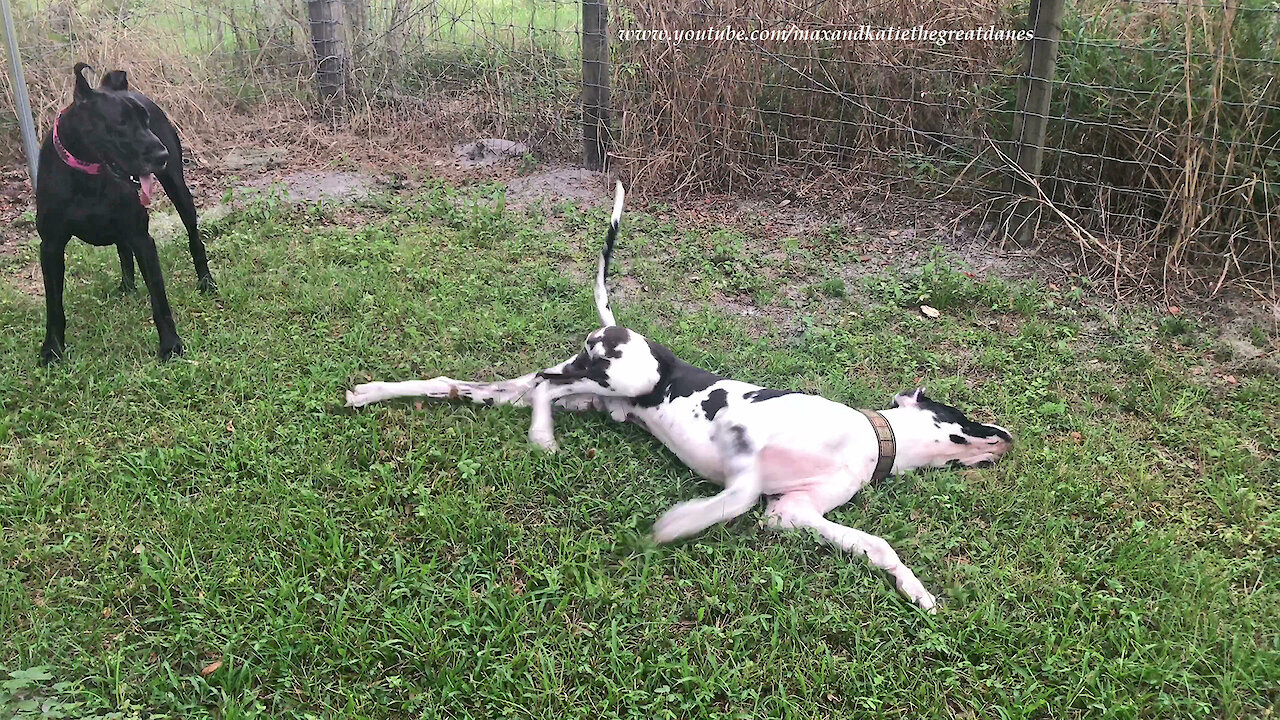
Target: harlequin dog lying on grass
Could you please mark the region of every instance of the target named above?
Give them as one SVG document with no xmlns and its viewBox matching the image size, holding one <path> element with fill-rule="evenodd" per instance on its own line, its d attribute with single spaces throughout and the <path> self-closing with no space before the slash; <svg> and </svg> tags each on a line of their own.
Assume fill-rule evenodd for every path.
<svg viewBox="0 0 1280 720">
<path fill-rule="evenodd" d="M 928 398 L 922 388 L 895 396 L 891 410 L 857 410 L 815 395 L 771 389 L 723 377 L 681 361 L 667 348 L 617 324 L 608 302 L 606 279 L 620 223 L 624 193 L 619 182 L 610 227 L 597 265 L 595 302 L 603 326 L 587 337 L 582 351 L 555 366 L 511 380 L 487 383 L 458 381 L 446 377 L 406 382 L 373 382 L 356 386 L 346 394 L 348 406 L 357 407 L 396 397 L 465 398 L 475 403 L 527 405 L 533 409 L 529 440 L 550 451 L 557 450 L 552 427 L 552 409 L 606 411 L 614 420 L 632 422 L 651 433 L 700 476 L 724 487 L 718 495 L 677 504 L 656 521 L 652 536 L 663 543 L 687 537 L 747 512 L 763 496 L 767 497 L 766 522 L 776 528 L 811 528 L 829 544 L 864 556 L 893 577 L 898 590 L 926 611 L 935 612 L 936 600 L 882 538 L 827 520 L 824 515 L 845 503 L 867 483 L 917 468 L 954 465 L 975 466 L 993 462 L 1012 447 L 1012 435 L 1003 427 L 971 421 L 959 410 Z"/>
</svg>

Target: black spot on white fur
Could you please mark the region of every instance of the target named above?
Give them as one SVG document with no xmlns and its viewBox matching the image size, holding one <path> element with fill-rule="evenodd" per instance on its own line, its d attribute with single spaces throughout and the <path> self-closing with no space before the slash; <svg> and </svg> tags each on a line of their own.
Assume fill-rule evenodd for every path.
<svg viewBox="0 0 1280 720">
<path fill-rule="evenodd" d="M 600 336 L 604 350 L 603 355 L 608 358 L 617 358 L 621 357 L 622 353 L 620 346 L 628 342 L 631 338 L 631 333 L 627 329 L 617 326 L 610 326 L 603 331 Z"/>
<path fill-rule="evenodd" d="M 918 407 L 933 414 L 935 425 L 940 427 L 940 423 L 951 423 L 959 426 L 964 434 L 970 438 L 981 438 L 996 437 L 1011 442 L 1013 438 L 1001 428 L 976 422 L 969 419 L 958 409 L 927 397 L 922 391 L 916 398 Z M 894 407 L 899 407 L 898 403 L 895 398 Z"/>
<path fill-rule="evenodd" d="M 678 397 L 689 397 L 708 388 L 724 378 L 716 374 L 689 364 L 675 357 L 671 350 L 648 339 L 650 351 L 658 364 L 659 380 L 651 391 L 634 399 L 637 405 L 643 407 L 655 407 Z"/>
<path fill-rule="evenodd" d="M 753 403 L 761 402 L 786 395 L 798 393 L 796 391 L 762 388 L 760 389 L 751 391 L 744 393 L 743 398 Z"/>
<path fill-rule="evenodd" d="M 608 370 L 612 361 L 603 357 L 591 358 L 586 351 L 576 354 L 571 362 L 556 373 L 541 372 L 537 375 L 555 385 L 571 383 L 584 378 L 590 379 L 606 389 L 609 385 Z"/>
<path fill-rule="evenodd" d="M 739 425 L 733 425 L 728 429 L 732 436 L 733 447 L 733 451 L 740 455 L 745 455 L 750 453 L 751 447 L 745 428 Z"/>
<path fill-rule="evenodd" d="M 727 391 L 723 389 L 717 389 L 710 392 L 708 396 L 700 405 L 705 413 L 708 420 L 713 420 L 718 413 L 727 406 Z"/>
<path fill-rule="evenodd" d="M 952 434 L 948 437 L 952 443 L 961 445 L 965 445 L 969 442 L 967 438 L 961 435 Z"/>
</svg>

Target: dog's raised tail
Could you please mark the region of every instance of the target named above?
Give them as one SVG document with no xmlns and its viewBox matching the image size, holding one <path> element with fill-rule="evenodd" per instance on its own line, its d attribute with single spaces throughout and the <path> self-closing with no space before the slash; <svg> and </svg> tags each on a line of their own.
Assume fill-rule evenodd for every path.
<svg viewBox="0 0 1280 720">
<path fill-rule="evenodd" d="M 616 186 L 615 199 L 610 224 L 605 243 L 599 258 L 594 293 L 597 310 L 601 321 L 604 326 L 617 325 L 614 316 L 609 306 L 608 294 L 606 280 L 613 251 L 618 233 L 625 195 L 622 183 L 619 181 Z"/>
</svg>

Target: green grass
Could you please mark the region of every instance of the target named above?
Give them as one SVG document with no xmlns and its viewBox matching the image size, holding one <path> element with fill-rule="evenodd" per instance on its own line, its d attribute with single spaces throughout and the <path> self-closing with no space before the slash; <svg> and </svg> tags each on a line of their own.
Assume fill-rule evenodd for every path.
<svg viewBox="0 0 1280 720">
<path fill-rule="evenodd" d="M 1105 323 L 1072 287 L 1059 291 L 971 279 L 934 260 L 926 271 L 844 294 L 805 295 L 814 278 L 832 278 L 845 252 L 819 237 L 788 241 L 784 259 L 749 230 L 676 230 L 670 216 L 629 213 L 618 255 L 623 276 L 645 288 L 615 302 L 620 319 L 703 366 L 770 385 L 814 390 L 853 405 L 877 406 L 921 376 L 936 395 L 1017 432 L 1020 444 L 996 469 L 915 473 L 867 488 L 833 517 L 886 538 L 945 605 L 935 618 L 916 611 L 863 562 L 818 547 L 810 536 L 768 532 L 746 517 L 680 546 L 657 548 L 644 537 L 655 516 L 675 502 L 712 491 L 642 431 L 589 416 L 558 418 L 561 453 L 550 458 L 526 446 L 527 412 L 439 403 L 391 403 L 355 413 L 341 408 L 342 390 L 363 378 L 508 377 L 563 359 L 594 326 L 588 277 L 606 216 L 559 207 L 543 216 L 457 202 L 454 191 L 438 187 L 411 198 L 377 198 L 354 215 L 262 202 L 208 226 L 219 296 L 199 296 L 183 243 L 165 239 L 162 255 L 187 359 L 159 365 L 144 295 L 118 297 L 115 253 L 74 243 L 69 259 L 69 360 L 48 371 L 35 367 L 43 320 L 39 302 L 0 285 L 0 715 L 86 717 L 911 717 L 1266 717 L 1280 697 L 1276 382 L 1236 370 L 1237 385 L 1215 376 L 1210 338 L 1193 325 L 1172 336 L 1136 309 Z M 794 284 L 799 306 L 742 318 L 708 300 L 761 296 L 739 281 L 746 268 L 769 266 L 778 299 Z M 935 321 L 914 310 L 922 293 L 946 311 Z"/>
</svg>

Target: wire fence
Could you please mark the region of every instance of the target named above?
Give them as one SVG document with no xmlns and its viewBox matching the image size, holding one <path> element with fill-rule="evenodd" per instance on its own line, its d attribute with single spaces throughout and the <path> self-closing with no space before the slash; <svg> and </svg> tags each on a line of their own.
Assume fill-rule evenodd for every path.
<svg viewBox="0 0 1280 720">
<path fill-rule="evenodd" d="M 833 0 L 809 5 L 782 0 L 610 0 L 606 11 L 592 0 L 230 0 L 163 4 L 155 0 L 119 0 L 110 4 L 21 0 L 13 7 L 38 121 L 43 129 L 67 97 L 69 66 L 82 59 L 102 68 L 125 66 L 190 125 L 216 122 L 221 112 L 338 97 L 338 120 L 357 130 L 391 119 L 443 138 L 502 137 L 523 142 L 541 159 L 573 163 L 583 158 L 584 111 L 614 169 L 647 190 L 693 192 L 829 187 L 957 200 L 990 210 L 1007 223 L 1023 219 L 1018 191 L 1031 197 L 1031 215 L 1128 279 L 1172 281 L 1183 276 L 1260 281 L 1275 289 L 1280 207 L 1280 5 L 1260 0 L 1068 0 L 942 0 Z M 12 109 L 0 121 L 11 138 L 17 132 Z"/>
</svg>

